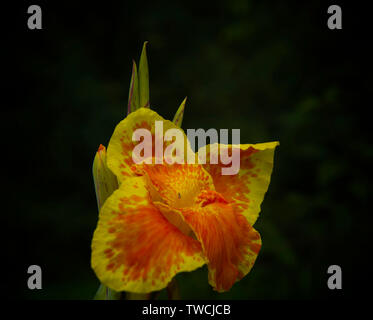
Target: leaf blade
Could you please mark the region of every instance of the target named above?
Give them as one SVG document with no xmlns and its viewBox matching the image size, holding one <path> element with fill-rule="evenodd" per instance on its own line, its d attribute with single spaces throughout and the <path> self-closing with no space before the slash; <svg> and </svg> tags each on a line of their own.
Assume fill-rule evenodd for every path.
<svg viewBox="0 0 373 320">
<path fill-rule="evenodd" d="M 133 61 L 133 63 L 131 79 L 129 91 L 128 104 L 128 114 L 140 108 L 139 87 L 138 73 L 135 61 Z"/>
<path fill-rule="evenodd" d="M 139 68 L 139 89 L 140 103 L 140 107 L 145 107 L 149 108 L 150 107 L 149 96 L 149 77 L 148 64 L 146 51 L 147 41 L 145 41 L 143 47 L 142 52 L 140 57 Z"/>
<path fill-rule="evenodd" d="M 173 123 L 178 126 L 181 127 L 183 119 L 184 111 L 187 98 L 186 96 L 185 98 L 179 107 L 173 119 Z"/>
</svg>

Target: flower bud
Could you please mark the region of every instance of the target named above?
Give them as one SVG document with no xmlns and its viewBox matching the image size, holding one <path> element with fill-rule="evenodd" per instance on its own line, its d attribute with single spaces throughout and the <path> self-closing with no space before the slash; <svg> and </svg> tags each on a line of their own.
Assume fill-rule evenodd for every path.
<svg viewBox="0 0 373 320">
<path fill-rule="evenodd" d="M 93 176 L 95 188 L 98 207 L 99 210 L 108 197 L 118 188 L 118 182 L 116 177 L 110 170 L 107 166 L 106 159 L 106 148 L 102 145 L 100 145 L 98 150 L 96 153 L 93 164 Z"/>
</svg>

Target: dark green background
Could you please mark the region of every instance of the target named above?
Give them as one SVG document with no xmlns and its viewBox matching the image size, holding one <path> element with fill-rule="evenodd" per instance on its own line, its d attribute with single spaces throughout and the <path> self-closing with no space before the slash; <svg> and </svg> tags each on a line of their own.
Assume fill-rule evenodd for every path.
<svg viewBox="0 0 373 320">
<path fill-rule="evenodd" d="M 327 29 L 327 7 L 335 2 L 261 1 L 234 0 L 205 3 L 189 1 L 184 4 L 168 1 L 83 4 L 39 2 L 43 13 L 43 30 L 27 30 L 27 1 L 14 7 L 6 14 L 10 19 L 7 50 L 14 59 L 8 61 L 12 69 L 9 82 L 14 90 L 2 120 L 11 154 L 7 158 L 15 167 L 7 171 L 10 211 L 4 214 L 6 234 L 4 261 L 10 262 L 11 275 L 5 290 L 7 298 L 40 299 L 91 299 L 99 284 L 90 266 L 90 243 L 97 221 L 97 209 L 91 170 L 93 158 L 99 144 L 107 144 L 116 124 L 125 116 L 132 59 L 138 60 L 143 42 L 149 40 L 150 96 L 152 109 L 170 120 L 184 97 L 189 96 L 182 128 L 240 128 L 242 144 L 280 140 L 280 147 L 276 150 L 273 176 L 256 228 L 262 234 L 263 246 L 252 272 L 227 293 L 217 294 L 208 285 L 206 268 L 178 276 L 183 298 L 201 299 L 269 299 L 351 297 L 362 295 L 365 278 L 359 274 L 367 265 L 371 213 L 368 208 L 371 183 L 368 175 L 373 155 L 368 107 L 372 103 L 363 101 L 362 94 L 372 89 L 368 75 L 367 31 L 361 6 L 341 3 L 343 14 L 343 30 Z M 333 264 L 341 265 L 343 273 L 343 290 L 336 292 L 327 289 L 327 267 Z M 43 272 L 43 290 L 28 290 L 26 269 L 31 264 L 41 265 Z"/>
</svg>

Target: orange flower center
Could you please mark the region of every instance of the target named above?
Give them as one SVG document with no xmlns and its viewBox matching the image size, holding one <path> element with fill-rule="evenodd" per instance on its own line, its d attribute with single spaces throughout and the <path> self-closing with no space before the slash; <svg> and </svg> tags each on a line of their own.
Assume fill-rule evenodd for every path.
<svg viewBox="0 0 373 320">
<path fill-rule="evenodd" d="M 182 213 L 183 209 L 201 208 L 213 203 L 227 203 L 223 196 L 216 191 L 210 175 L 200 165 L 180 164 L 169 165 L 165 164 L 161 165 L 145 165 L 137 166 L 137 171 L 143 173 L 147 180 L 147 185 L 152 203 L 158 208 L 166 219 L 186 235 L 194 237 L 191 229 L 184 219 Z"/>
<path fill-rule="evenodd" d="M 213 190 L 202 190 L 195 200 L 195 203 L 201 205 L 199 206 L 204 207 L 209 204 L 214 203 L 228 203 L 223 197 L 221 194 Z"/>
</svg>

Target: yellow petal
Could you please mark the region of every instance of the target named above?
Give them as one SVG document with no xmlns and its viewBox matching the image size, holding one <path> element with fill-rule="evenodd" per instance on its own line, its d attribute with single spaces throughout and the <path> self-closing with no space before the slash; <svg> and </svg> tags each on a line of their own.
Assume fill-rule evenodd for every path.
<svg viewBox="0 0 373 320">
<path fill-rule="evenodd" d="M 215 191 L 208 190 L 199 195 L 199 206 L 179 209 L 183 216 L 186 222 L 192 229 L 197 239 L 201 242 L 204 254 L 208 260 L 209 282 L 215 290 L 221 292 L 229 290 L 235 282 L 239 280 L 249 272 L 254 264 L 261 247 L 261 241 L 259 233 L 251 226 L 243 215 L 235 211 L 233 207 L 219 194 Z"/>
<path fill-rule="evenodd" d="M 144 170 L 150 196 L 154 204 L 162 213 L 167 220 L 185 234 L 197 238 L 202 245 L 203 252 L 208 261 L 209 279 L 210 284 L 218 291 L 228 291 L 233 284 L 247 274 L 253 266 L 261 246 L 260 235 L 254 230 L 245 217 L 241 214 L 220 194 L 216 192 L 211 176 L 203 169 L 202 165 L 174 164 L 172 165 L 144 165 Z"/>
<path fill-rule="evenodd" d="M 237 175 L 222 175 L 222 168 L 228 166 L 221 163 L 219 159 L 219 164 L 212 164 L 208 162 L 203 166 L 212 177 L 216 189 L 227 201 L 231 202 L 237 212 L 241 213 L 247 218 L 250 225 L 254 224 L 260 212 L 260 206 L 263 200 L 269 185 L 273 167 L 274 151 L 279 142 L 269 142 L 269 143 L 234 145 L 233 148 L 240 148 L 240 169 Z M 206 155 L 207 162 L 210 158 L 210 153 L 220 154 L 222 149 L 232 150 L 232 145 L 213 144 L 202 148 L 206 150 Z"/>
<path fill-rule="evenodd" d="M 136 293 L 146 293 L 163 289 L 172 280 L 173 276 L 179 272 L 194 270 L 205 263 L 200 244 L 197 240 L 187 236 L 166 220 L 162 213 L 151 203 L 144 176 L 127 179 L 113 195 L 107 199 L 101 210 L 99 221 L 93 237 L 92 246 L 92 266 L 97 276 L 103 284 L 117 291 L 128 291 Z"/>
<path fill-rule="evenodd" d="M 135 165 L 143 160 L 136 157 L 135 147 L 143 144 L 144 148 L 150 151 L 151 162 L 154 163 L 155 159 L 165 162 L 164 155 L 168 148 L 175 145 L 182 151 L 185 162 L 188 154 L 194 154 L 190 146 L 188 139 L 183 131 L 170 121 L 166 120 L 153 111 L 147 108 L 141 108 L 136 111 L 131 113 L 123 120 L 119 123 L 115 129 L 108 146 L 107 157 L 107 162 L 108 166 L 117 177 L 120 182 L 127 177 L 135 176 L 137 174 Z M 138 133 L 137 129 L 146 129 L 151 136 L 151 141 L 144 142 L 144 138 L 139 138 L 140 141 L 133 140 L 134 132 Z M 165 141 L 165 132 L 171 129 L 176 130 L 180 136 L 180 140 L 173 141 Z M 162 129 L 156 132 L 156 121 L 160 121 Z"/>
</svg>

